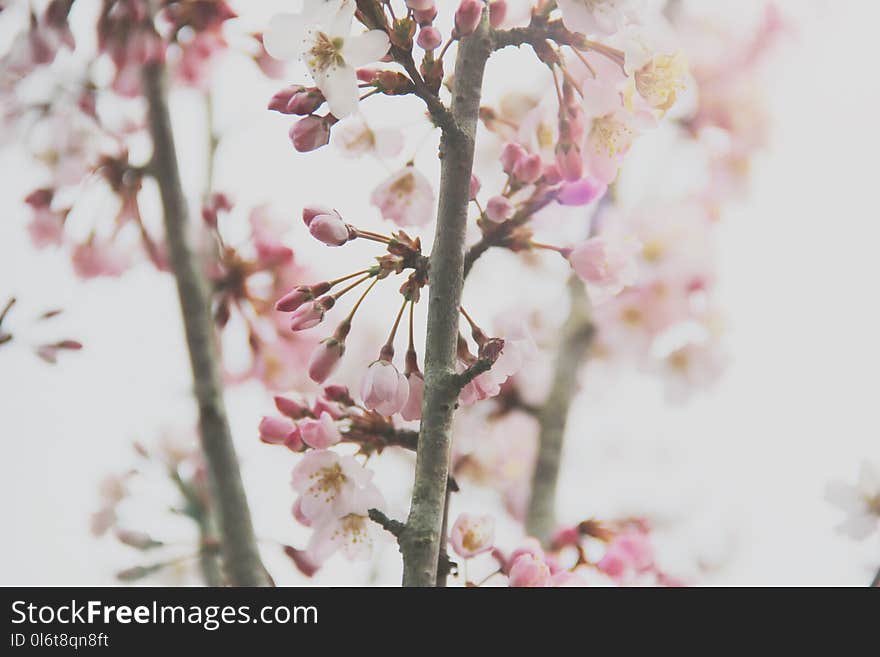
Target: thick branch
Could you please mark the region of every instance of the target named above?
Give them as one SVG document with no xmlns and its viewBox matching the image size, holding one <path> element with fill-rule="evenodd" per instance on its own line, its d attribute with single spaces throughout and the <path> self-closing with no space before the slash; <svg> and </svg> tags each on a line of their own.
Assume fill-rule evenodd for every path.
<svg viewBox="0 0 880 657">
<path fill-rule="evenodd" d="M 182 189 L 164 86 L 165 71 L 162 63 L 150 63 L 144 67 L 144 85 L 149 108 L 149 125 L 154 147 L 152 167 L 161 195 L 171 268 L 176 279 L 199 410 L 200 436 L 210 482 L 212 505 L 216 512 L 226 574 L 230 584 L 241 586 L 265 586 L 269 581 L 260 559 L 223 400 L 217 361 L 216 343 L 207 288 L 199 263 L 187 241 L 188 217 L 186 201 Z"/>
<path fill-rule="evenodd" d="M 577 375 L 594 335 L 594 327 L 590 317 L 589 304 L 582 282 L 573 276 L 569 284 L 571 307 L 568 317 L 562 328 L 562 339 L 556 358 L 554 375 L 549 395 L 540 412 L 539 419 L 540 428 L 539 449 L 532 479 L 532 487 L 526 522 L 527 533 L 545 543 L 550 539 L 556 523 L 555 512 L 556 493 L 563 442 L 569 411 L 577 386 Z"/>
<path fill-rule="evenodd" d="M 441 143 L 442 167 L 436 232 L 430 261 L 428 323 L 425 359 L 425 390 L 412 501 L 406 529 L 399 539 L 404 562 L 403 586 L 432 586 L 436 584 L 448 474 L 453 416 L 458 390 L 454 369 L 459 322 L 459 310 L 463 280 L 465 234 L 476 130 L 484 69 L 492 46 L 488 37 L 488 16 L 485 10 L 482 23 L 474 34 L 461 40 L 458 48 L 453 89 L 452 111 L 459 131 L 444 131 Z"/>
</svg>

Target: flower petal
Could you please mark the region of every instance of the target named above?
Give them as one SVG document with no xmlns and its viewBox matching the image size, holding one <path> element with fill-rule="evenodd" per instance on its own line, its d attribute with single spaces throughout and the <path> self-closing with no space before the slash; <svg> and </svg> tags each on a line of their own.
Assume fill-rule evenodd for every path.
<svg viewBox="0 0 880 657">
<path fill-rule="evenodd" d="M 263 36 L 263 44 L 269 55 L 276 59 L 283 60 L 295 59 L 300 55 L 307 26 L 300 14 L 283 13 L 275 16 L 271 19 L 268 27 Z"/>
<path fill-rule="evenodd" d="M 351 66 L 357 67 L 377 61 L 387 54 L 390 44 L 387 33 L 380 30 L 371 30 L 360 35 L 346 38 L 343 48 L 343 55 L 347 63 Z"/>
</svg>

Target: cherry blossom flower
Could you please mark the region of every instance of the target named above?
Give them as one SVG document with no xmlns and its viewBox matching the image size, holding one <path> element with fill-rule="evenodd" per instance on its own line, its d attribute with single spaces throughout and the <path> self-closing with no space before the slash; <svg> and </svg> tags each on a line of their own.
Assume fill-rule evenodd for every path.
<svg viewBox="0 0 880 657">
<path fill-rule="evenodd" d="M 636 257 L 642 245 L 636 240 L 609 238 L 598 236 L 589 239 L 575 247 L 567 258 L 577 274 L 587 285 L 591 301 L 595 304 L 599 304 L 620 293 L 623 289 L 636 281 L 638 270 L 636 264 Z"/>
<path fill-rule="evenodd" d="M 597 564 L 597 568 L 617 582 L 622 582 L 636 575 L 652 569 L 654 565 L 654 553 L 648 537 L 645 533 L 637 531 L 629 531 L 616 536 L 608 546 L 603 557 Z"/>
<path fill-rule="evenodd" d="M 349 229 L 347 225 L 338 213 L 334 213 L 322 214 L 314 217 L 308 224 L 309 231 L 313 237 L 328 246 L 340 246 L 346 243 L 350 237 Z"/>
<path fill-rule="evenodd" d="M 858 484 L 854 485 L 838 482 L 833 482 L 827 486 L 825 494 L 826 500 L 843 511 L 846 515 L 845 519 L 836 527 L 837 531 L 851 538 L 858 540 L 864 540 L 880 527 L 880 470 L 873 464 L 866 461 L 861 464 Z"/>
<path fill-rule="evenodd" d="M 358 157 L 365 154 L 370 154 L 382 159 L 397 157 L 404 145 L 403 133 L 397 128 L 371 128 L 360 115 L 354 115 L 341 122 L 334 130 L 333 144 L 338 146 L 343 154 L 352 157 Z"/>
<path fill-rule="evenodd" d="M 320 523 L 331 518 L 338 518 L 348 513 L 355 502 L 359 492 L 366 488 L 375 488 L 371 481 L 373 473 L 361 466 L 355 458 L 350 456 L 339 456 L 334 452 L 322 449 L 308 451 L 293 470 L 292 487 L 301 494 L 300 508 L 303 516 L 313 523 Z"/>
<path fill-rule="evenodd" d="M 106 276 L 119 276 L 131 266 L 131 256 L 129 252 L 123 250 L 114 243 L 99 241 L 95 239 L 90 240 L 77 246 L 72 253 L 72 263 L 75 271 L 78 276 L 85 279 Z"/>
<path fill-rule="evenodd" d="M 468 559 L 493 549 L 495 520 L 490 516 L 477 516 L 461 513 L 455 522 L 450 532 L 449 541 L 456 553 L 463 558 Z"/>
<path fill-rule="evenodd" d="M 644 0 L 557 0 L 557 4 L 561 12 L 564 24 L 570 30 L 587 35 L 601 34 L 608 35 L 615 33 L 623 27 L 637 18 L 639 9 L 644 4 Z"/>
<path fill-rule="evenodd" d="M 391 362 L 384 360 L 377 360 L 370 365 L 363 379 L 361 390 L 361 395 L 365 406 L 383 415 L 390 416 L 401 411 L 408 401 L 409 393 L 409 383 L 407 379 Z"/>
<path fill-rule="evenodd" d="M 386 54 L 390 45 L 388 36 L 383 30 L 371 30 L 355 36 L 351 35 L 352 20 L 356 7 L 354 0 L 306 0 L 301 14 L 281 14 L 274 17 L 263 37 L 266 50 L 273 57 L 283 60 L 302 57 L 316 84 L 325 96 L 331 113 L 339 119 L 356 111 L 358 102 L 357 68 L 378 60 Z"/>
<path fill-rule="evenodd" d="M 526 553 L 517 557 L 510 568 L 509 577 L 509 586 L 514 587 L 547 587 L 551 585 L 552 579 L 550 568 L 543 558 L 530 553 Z"/>
<path fill-rule="evenodd" d="M 371 197 L 371 203 L 379 209 L 383 217 L 402 226 L 414 225 L 419 226 L 429 224 L 434 217 L 435 205 L 434 192 L 429 181 L 413 166 L 407 166 L 391 176 L 376 188 Z"/>
<path fill-rule="evenodd" d="M 316 527 L 307 547 L 307 554 L 318 563 L 322 563 L 337 551 L 342 550 L 344 556 L 350 560 L 362 560 L 370 558 L 376 542 L 383 538 L 383 530 L 367 516 L 370 508 L 383 508 L 384 500 L 380 492 L 372 485 L 358 491 L 350 502 L 349 507 L 344 514 L 323 523 Z"/>
<path fill-rule="evenodd" d="M 321 413 L 319 419 L 305 419 L 300 421 L 298 425 L 302 440 L 306 444 L 316 449 L 325 449 L 341 442 L 342 436 L 333 418 L 327 411 Z"/>
</svg>

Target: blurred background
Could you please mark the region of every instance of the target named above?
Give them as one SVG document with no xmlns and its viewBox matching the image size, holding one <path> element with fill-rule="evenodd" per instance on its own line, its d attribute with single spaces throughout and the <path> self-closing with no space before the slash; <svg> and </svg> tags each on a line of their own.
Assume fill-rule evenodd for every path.
<svg viewBox="0 0 880 657">
<path fill-rule="evenodd" d="M 877 412 L 880 320 L 875 288 L 879 277 L 880 203 L 876 189 L 880 94 L 873 47 L 880 6 L 860 0 L 833 2 L 791 0 L 777 4 L 792 26 L 762 83 L 768 109 L 769 141 L 753 162 L 748 193 L 726 208 L 717 231 L 717 304 L 724 316 L 725 369 L 718 382 L 681 403 L 670 403 L 649 376 L 633 375 L 613 380 L 587 374 L 571 415 L 560 492 L 560 516 L 573 522 L 591 515 L 649 515 L 657 529 L 657 546 L 666 569 L 697 585 L 866 585 L 880 562 L 880 537 L 857 543 L 833 531 L 842 516 L 822 498 L 828 481 L 855 481 L 862 460 L 880 461 L 880 416 Z M 131 466 L 133 441 L 154 444 L 164 434 L 191 440 L 195 423 L 187 361 L 173 280 L 144 262 L 117 279 L 78 280 L 67 259 L 52 249 L 34 250 L 25 228 L 30 214 L 21 199 L 41 183 L 42 172 L 11 138 L 0 149 L 0 301 L 16 296 L 15 324 L 24 335 L 77 338 L 85 348 L 49 368 L 21 344 L 0 348 L 0 484 L 3 534 L 0 582 L 5 585 L 114 584 L 116 572 L 134 565 L 132 551 L 109 538 L 96 539 L 90 531 L 90 516 L 101 506 L 97 482 Z M 253 62 L 231 58 L 213 84 L 215 124 L 222 135 L 214 183 L 244 207 L 267 203 L 289 220 L 296 257 L 318 275 L 340 272 L 308 238 L 296 214 L 305 203 L 325 203 L 369 226 L 384 225 L 367 201 L 372 188 L 393 169 L 344 158 L 328 148 L 304 158 L 292 150 L 286 135 L 289 119 L 264 109 L 279 83 L 254 75 Z M 272 405 L 261 386 L 251 381 L 228 390 L 227 402 L 249 498 L 267 566 L 278 584 L 398 583 L 396 546 L 387 544 L 370 567 L 337 559 L 313 580 L 303 580 L 277 546 L 303 543 L 308 532 L 290 520 L 292 457 L 257 441 L 256 424 Z M 195 199 L 203 185 L 205 114 L 197 93 L 182 91 L 171 99 L 185 180 Z M 545 292 L 538 282 L 504 290 L 498 283 L 514 270 L 513 261 L 500 257 L 480 270 L 465 296 L 497 313 Z M 184 541 L 192 540 L 190 525 L 165 513 L 175 494 L 160 478 L 144 480 L 128 512 Z M 398 518 L 405 514 L 412 462 L 402 457 L 376 461 L 377 479 Z M 379 125 L 403 124 L 416 139 L 425 132 L 415 100 L 365 115 Z M 486 94 L 491 97 L 524 75 L 515 52 L 491 68 Z M 235 5 L 247 29 L 259 30 L 282 3 L 259 0 Z M 698 2 L 733 23 L 761 13 L 763 2 Z M 663 134 L 646 135 L 631 156 L 662 170 Z M 495 497 L 477 493 L 456 503 L 458 509 L 502 513 Z M 65 312 L 49 327 L 28 320 L 56 306 Z M 191 572 L 170 570 L 153 581 L 193 583 Z M 434 177 L 430 140 L 416 155 Z M 9 27 L 0 17 L 0 52 L 10 45 Z M 515 528 L 501 523 L 498 536 L 515 537 Z M 156 213 L 155 199 L 145 201 L 144 214 Z M 101 198 L 94 198 L 89 212 L 102 212 Z M 339 378 L 366 364 L 355 361 Z M 430 244 L 430 230 L 415 230 Z"/>
</svg>

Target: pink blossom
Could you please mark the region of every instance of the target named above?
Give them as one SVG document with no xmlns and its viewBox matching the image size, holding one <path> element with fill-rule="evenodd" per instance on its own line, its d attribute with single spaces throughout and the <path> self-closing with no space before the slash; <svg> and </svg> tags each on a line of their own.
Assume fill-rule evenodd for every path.
<svg viewBox="0 0 880 657">
<path fill-rule="evenodd" d="M 515 208 L 509 199 L 503 196 L 494 196 L 488 202 L 486 208 L 486 215 L 489 220 L 495 223 L 501 223 L 511 218 L 515 212 Z"/>
<path fill-rule="evenodd" d="M 588 173 L 601 182 L 610 183 L 615 180 L 622 161 L 645 124 L 645 118 L 641 116 L 634 116 L 623 110 L 619 110 L 594 119 L 586 143 L 585 157 Z"/>
<path fill-rule="evenodd" d="M 481 20 L 483 8 L 483 3 L 479 0 L 461 0 L 459 6 L 454 15 L 454 19 L 456 34 L 461 37 L 469 36 L 475 32 Z"/>
<path fill-rule="evenodd" d="M 308 367 L 309 377 L 317 383 L 323 383 L 326 379 L 330 377 L 337 367 L 345 351 L 345 343 L 333 338 L 328 338 L 320 343 L 311 356 Z"/>
<path fill-rule="evenodd" d="M 442 44 L 442 35 L 434 26 L 425 26 L 420 28 L 417 40 L 417 45 L 425 50 L 434 50 Z"/>
<path fill-rule="evenodd" d="M 328 144 L 330 137 L 330 123 L 325 118 L 314 115 L 309 115 L 298 121 L 290 128 L 289 136 L 296 150 L 300 152 L 310 152 Z"/>
<path fill-rule="evenodd" d="M 637 531 L 631 531 L 619 535 L 614 538 L 607 548 L 605 554 L 597 565 L 600 570 L 617 581 L 620 581 L 632 575 L 652 569 L 654 565 L 654 553 L 648 537 L 645 533 Z"/>
<path fill-rule="evenodd" d="M 407 401 L 400 413 L 404 420 L 411 421 L 420 420 L 424 389 L 424 381 L 421 372 L 416 371 L 406 375 L 409 386 Z"/>
<path fill-rule="evenodd" d="M 532 554 L 523 554 L 514 561 L 509 573 L 509 586 L 514 587 L 546 587 L 550 586 L 552 582 L 550 568 L 543 559 Z"/>
<path fill-rule="evenodd" d="M 489 7 L 489 18 L 491 27 L 495 28 L 499 28 L 503 25 L 507 15 L 507 0 L 490 0 Z"/>
<path fill-rule="evenodd" d="M 294 331 L 306 330 L 318 325 L 323 320 L 325 312 L 328 308 L 332 306 L 331 297 L 323 297 L 323 298 L 303 304 L 296 309 L 292 314 L 290 318 L 290 328 Z"/>
<path fill-rule="evenodd" d="M 264 416 L 259 425 L 260 440 L 268 444 L 285 444 L 290 437 L 298 430 L 296 426 L 290 419 L 270 416 Z"/>
<path fill-rule="evenodd" d="M 318 563 L 322 563 L 338 550 L 342 550 L 344 556 L 350 560 L 362 560 L 370 558 L 376 542 L 384 537 L 380 528 L 367 515 L 370 508 L 383 508 L 384 500 L 381 494 L 375 486 L 370 485 L 357 491 L 351 499 L 345 513 L 325 520 L 317 525 L 307 547 L 307 554 Z"/>
<path fill-rule="evenodd" d="M 392 363 L 384 360 L 377 360 L 372 363 L 368 369 L 362 382 L 361 395 L 365 406 L 383 415 L 390 416 L 401 411 L 408 401 L 409 393 L 409 383 L 404 375 L 400 373 Z"/>
<path fill-rule="evenodd" d="M 562 571 L 553 575 L 551 579 L 551 587 L 585 587 L 589 585 L 589 582 L 583 577 L 576 572 L 566 571 Z"/>
<path fill-rule="evenodd" d="M 512 175 L 517 164 L 522 160 L 528 157 L 528 151 L 521 145 L 514 142 L 509 142 L 503 146 L 500 158 L 503 170 L 507 174 Z"/>
<path fill-rule="evenodd" d="M 321 242 L 329 246 L 340 246 L 346 243 L 350 237 L 349 227 L 342 219 L 338 213 L 334 212 L 333 213 L 323 214 L 313 217 L 308 226 L 310 234 Z"/>
<path fill-rule="evenodd" d="M 481 188 L 481 183 L 478 177 L 472 174 L 470 182 L 469 193 L 469 200 L 475 200 Z"/>
<path fill-rule="evenodd" d="M 119 276 L 131 266 L 131 260 L 129 254 L 123 251 L 113 243 L 97 241 L 93 239 L 85 243 L 78 245 L 72 253 L 72 263 L 75 271 L 78 276 L 85 279 L 103 276 Z"/>
<path fill-rule="evenodd" d="M 455 522 L 450 532 L 449 540 L 455 552 L 463 558 L 468 559 L 492 549 L 494 538 L 494 519 L 490 516 L 475 516 L 465 513 L 461 513 Z"/>
<path fill-rule="evenodd" d="M 318 449 L 306 452 L 302 459 L 293 470 L 292 483 L 293 489 L 301 494 L 300 508 L 303 516 L 313 523 L 320 523 L 331 518 L 337 518 L 349 512 L 360 490 L 366 487 L 374 487 L 371 483 L 373 473 L 362 466 L 353 456 L 340 456 L 330 450 Z"/>
<path fill-rule="evenodd" d="M 515 165 L 513 171 L 513 175 L 519 183 L 531 184 L 537 181 L 541 177 L 543 168 L 543 162 L 541 156 L 537 154 L 532 154 L 519 160 Z"/>
<path fill-rule="evenodd" d="M 567 182 L 562 185 L 557 193 L 556 199 L 559 204 L 566 206 L 581 206 L 586 205 L 604 196 L 607 190 L 607 184 L 589 177 L 585 177 L 573 182 Z"/>
<path fill-rule="evenodd" d="M 636 257 L 642 247 L 638 241 L 630 239 L 610 239 L 601 236 L 588 239 L 573 249 L 568 257 L 569 261 L 577 274 L 587 285 L 592 303 L 599 304 L 618 294 L 626 287 L 635 283 L 637 275 Z"/>
<path fill-rule="evenodd" d="M 341 442 L 342 436 L 331 415 L 325 411 L 320 415 L 319 419 L 305 419 L 300 421 L 298 425 L 303 442 L 309 446 L 316 449 L 325 449 Z"/>
<path fill-rule="evenodd" d="M 435 7 L 435 0 L 406 0 L 406 6 L 410 9 L 417 11 L 426 11 L 431 9 Z"/>
<path fill-rule="evenodd" d="M 314 299 L 314 296 L 309 286 L 299 286 L 286 294 L 276 302 L 275 309 L 282 312 L 294 312 L 305 303 Z"/>
<path fill-rule="evenodd" d="M 312 523 L 310 519 L 303 514 L 302 507 L 302 497 L 298 497 L 295 501 L 292 507 L 291 511 L 294 518 L 301 524 L 306 527 L 311 527 Z"/>
<path fill-rule="evenodd" d="M 434 216 L 434 192 L 428 180 L 412 166 L 408 166 L 395 173 L 375 189 L 371 197 L 371 203 L 378 208 L 384 218 L 403 226 L 412 225 L 424 225 L 430 222 Z"/>
</svg>

